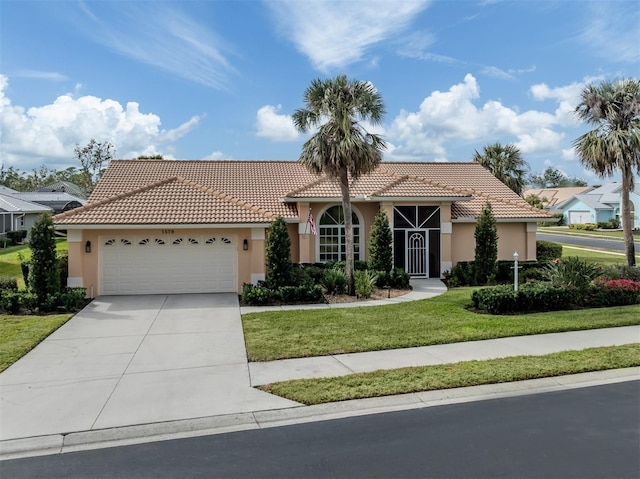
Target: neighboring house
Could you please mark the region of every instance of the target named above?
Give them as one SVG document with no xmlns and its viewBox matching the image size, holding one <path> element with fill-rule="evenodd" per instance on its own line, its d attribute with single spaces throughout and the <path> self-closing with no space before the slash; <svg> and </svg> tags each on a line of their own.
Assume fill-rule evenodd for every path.
<svg viewBox="0 0 640 479">
<path fill-rule="evenodd" d="M 291 161 L 152 161 L 117 160 L 111 162 L 85 206 L 54 216 L 55 227 L 68 230 L 69 254 L 69 286 L 86 286 L 89 295 L 218 292 L 240 292 L 244 283 L 254 283 L 265 278 L 265 241 L 270 223 L 279 215 L 288 222 L 293 262 L 308 263 L 342 260 L 345 252 L 344 226 L 339 187 L 336 181 L 310 173 L 300 163 Z M 499 235 L 499 259 L 510 260 L 516 250 L 522 260 L 534 260 L 536 255 L 536 222 L 547 220 L 551 214 L 532 207 L 477 163 L 384 163 L 375 171 L 351 183 L 356 259 L 367 260 L 370 229 L 379 208 L 387 213 L 393 233 L 394 264 L 416 277 L 439 277 L 457 262 L 474 259 L 476 219 L 487 201 L 492 204 Z M 313 235 L 310 215 L 315 221 L 317 234 Z"/>
<path fill-rule="evenodd" d="M 53 212 L 55 214 L 61 213 L 82 206 L 86 203 L 85 199 L 63 192 L 17 192 L 11 195 L 15 197 L 15 198 L 49 207 Z"/>
<path fill-rule="evenodd" d="M 619 218 L 621 213 L 621 191 L 622 187 L 621 183 L 609 183 L 586 192 L 574 195 L 564 202 L 556 206 L 556 210 L 564 214 L 566 224 L 577 224 L 605 222 L 611 219 Z M 632 217 L 632 221 L 634 229 L 640 228 L 640 185 L 636 184 L 635 190 L 630 193 L 630 205 Z"/>
<path fill-rule="evenodd" d="M 65 181 L 58 181 L 42 187 L 35 190 L 35 192 L 58 193 L 68 193 L 71 195 L 81 199 L 86 199 L 87 197 L 86 193 L 84 192 L 82 188 L 73 183 Z"/>
<path fill-rule="evenodd" d="M 524 198 L 532 194 L 547 200 L 544 204 L 544 208 L 553 212 L 557 212 L 557 208 L 576 195 L 586 193 L 592 190 L 594 187 L 586 186 L 584 187 L 561 187 L 537 189 L 526 189 L 523 194 Z"/>
<path fill-rule="evenodd" d="M 16 192 L 3 186 L 0 190 L 0 235 L 12 231 L 27 231 L 27 239 L 28 233 L 39 215 L 45 212 L 51 213 L 52 209 L 46 206 L 22 200 L 6 192 Z"/>
</svg>

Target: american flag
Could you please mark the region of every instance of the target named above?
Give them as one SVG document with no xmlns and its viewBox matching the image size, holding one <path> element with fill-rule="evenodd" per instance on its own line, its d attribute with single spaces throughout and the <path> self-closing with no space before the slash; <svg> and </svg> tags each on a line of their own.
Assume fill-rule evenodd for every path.
<svg viewBox="0 0 640 479">
<path fill-rule="evenodd" d="M 309 210 L 308 219 L 307 221 L 310 226 L 312 234 L 316 235 L 317 234 L 316 227 L 311 210 Z"/>
</svg>

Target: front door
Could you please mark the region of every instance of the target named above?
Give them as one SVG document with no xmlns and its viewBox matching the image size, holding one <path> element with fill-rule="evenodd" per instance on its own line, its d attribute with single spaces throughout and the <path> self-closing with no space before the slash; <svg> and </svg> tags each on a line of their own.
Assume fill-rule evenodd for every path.
<svg viewBox="0 0 640 479">
<path fill-rule="evenodd" d="M 406 271 L 413 276 L 426 276 L 427 272 L 427 242 L 426 231 L 422 230 L 406 230 L 407 246 Z"/>
</svg>

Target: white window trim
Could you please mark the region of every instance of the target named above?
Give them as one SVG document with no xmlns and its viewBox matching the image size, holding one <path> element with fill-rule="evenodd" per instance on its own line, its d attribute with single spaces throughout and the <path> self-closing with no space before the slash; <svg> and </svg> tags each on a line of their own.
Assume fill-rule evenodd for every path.
<svg viewBox="0 0 640 479">
<path fill-rule="evenodd" d="M 325 212 L 329 209 L 335 206 L 339 206 L 342 207 L 342 203 L 333 203 L 325 205 L 319 212 L 318 215 L 314 218 L 316 222 L 317 234 L 315 242 L 315 262 L 320 262 L 320 227 L 321 229 L 320 221 Z M 365 262 L 367 257 L 366 252 L 365 235 L 365 226 L 364 218 L 359 209 L 352 205 L 352 212 L 356 214 L 359 222 L 360 234 L 360 260 Z"/>
</svg>

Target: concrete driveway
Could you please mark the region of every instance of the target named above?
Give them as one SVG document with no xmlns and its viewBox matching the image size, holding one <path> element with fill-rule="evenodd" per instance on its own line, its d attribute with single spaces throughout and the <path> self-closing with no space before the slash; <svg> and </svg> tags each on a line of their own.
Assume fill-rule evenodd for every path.
<svg viewBox="0 0 640 479">
<path fill-rule="evenodd" d="M 29 353 L 0 375 L 0 440 L 202 417 L 291 407 L 298 404 L 251 388 L 237 295 L 233 294 L 186 294 L 106 297 L 98 298 Z"/>
</svg>

